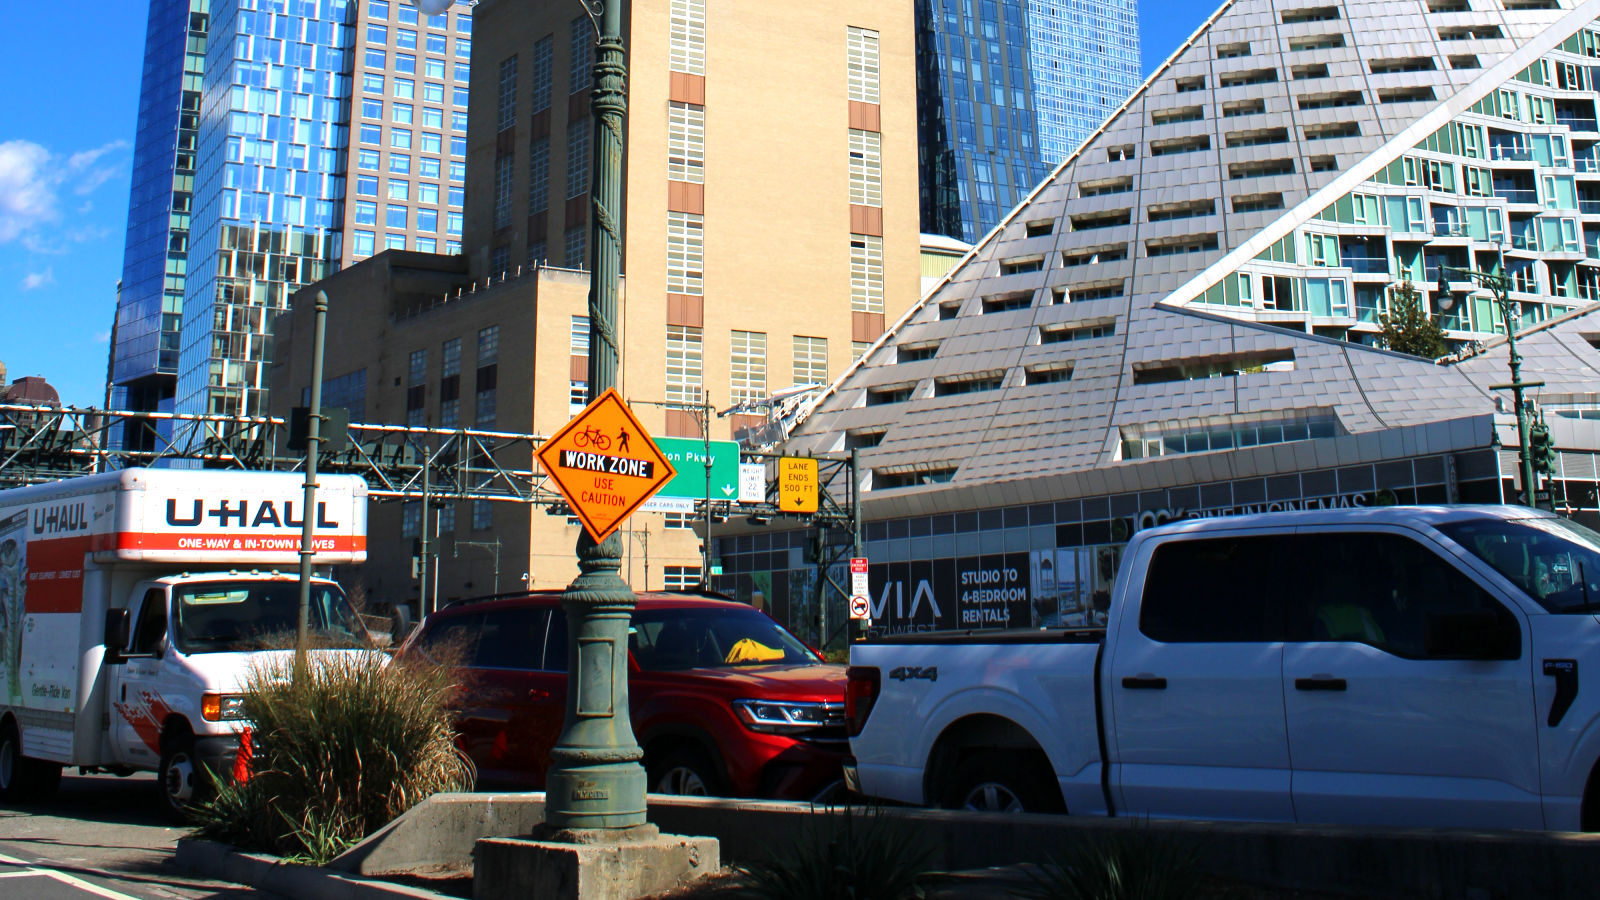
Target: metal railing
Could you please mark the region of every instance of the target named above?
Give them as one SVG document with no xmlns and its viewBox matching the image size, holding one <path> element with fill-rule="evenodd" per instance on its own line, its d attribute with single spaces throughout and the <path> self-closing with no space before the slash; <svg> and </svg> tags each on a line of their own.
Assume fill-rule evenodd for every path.
<svg viewBox="0 0 1600 900">
<path fill-rule="evenodd" d="M 1342 265 L 1349 268 L 1354 272 L 1360 274 L 1389 274 L 1389 260 L 1385 257 L 1354 256 L 1341 254 Z"/>
<path fill-rule="evenodd" d="M 1594 132 L 1600 129 L 1597 125 L 1597 119 L 1593 117 L 1569 116 L 1564 116 L 1558 113 L 1556 117 L 1557 123 L 1575 131 Z"/>
<path fill-rule="evenodd" d="M 1538 191 L 1530 188 L 1502 188 L 1497 186 L 1494 190 L 1495 197 L 1514 203 L 1538 204 Z"/>
<path fill-rule="evenodd" d="M 1501 161 L 1531 161 L 1533 158 L 1531 148 L 1519 145 L 1490 145 L 1490 159 Z"/>
</svg>

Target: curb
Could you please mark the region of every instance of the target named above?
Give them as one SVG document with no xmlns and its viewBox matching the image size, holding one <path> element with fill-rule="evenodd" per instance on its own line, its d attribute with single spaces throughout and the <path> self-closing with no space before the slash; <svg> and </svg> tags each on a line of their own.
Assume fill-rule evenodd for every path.
<svg viewBox="0 0 1600 900">
<path fill-rule="evenodd" d="M 265 854 L 240 851 L 229 845 L 205 840 L 185 839 L 178 842 L 174 860 L 179 867 L 210 877 L 259 889 L 297 900 L 437 900 L 455 900 L 447 895 L 424 889 L 339 872 L 326 868 L 285 863 L 279 858 Z"/>
</svg>

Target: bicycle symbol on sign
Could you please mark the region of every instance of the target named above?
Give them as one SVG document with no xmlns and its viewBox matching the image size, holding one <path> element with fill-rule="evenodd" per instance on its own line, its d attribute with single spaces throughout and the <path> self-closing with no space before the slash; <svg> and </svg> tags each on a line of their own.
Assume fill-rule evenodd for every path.
<svg viewBox="0 0 1600 900">
<path fill-rule="evenodd" d="M 576 433 L 574 439 L 574 444 L 581 448 L 592 444 L 597 450 L 604 451 L 610 448 L 611 440 L 597 427 L 588 427 Z"/>
</svg>

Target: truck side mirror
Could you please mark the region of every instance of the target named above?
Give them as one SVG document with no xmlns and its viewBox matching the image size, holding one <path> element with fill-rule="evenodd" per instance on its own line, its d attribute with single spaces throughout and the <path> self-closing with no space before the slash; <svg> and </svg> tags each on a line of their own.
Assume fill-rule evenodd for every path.
<svg viewBox="0 0 1600 900">
<path fill-rule="evenodd" d="M 126 607 L 106 610 L 104 626 L 105 664 L 119 664 L 125 661 L 123 653 L 127 649 L 130 633 L 130 614 Z"/>
<path fill-rule="evenodd" d="M 1426 633 L 1426 650 L 1429 657 L 1439 659 L 1498 660 L 1517 659 L 1520 655 L 1519 633 L 1513 622 L 1507 627 L 1506 617 L 1493 610 L 1473 610 L 1467 611 L 1430 614 L 1427 618 Z"/>
</svg>

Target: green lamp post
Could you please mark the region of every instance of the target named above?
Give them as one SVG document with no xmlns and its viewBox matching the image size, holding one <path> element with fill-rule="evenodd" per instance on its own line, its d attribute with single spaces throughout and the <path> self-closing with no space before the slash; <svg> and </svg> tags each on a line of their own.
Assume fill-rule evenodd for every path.
<svg viewBox="0 0 1600 900">
<path fill-rule="evenodd" d="M 550 831 L 575 833 L 617 832 L 646 825 L 646 778 L 640 749 L 631 728 L 627 684 L 628 626 L 637 598 L 619 574 L 622 557 L 621 538 L 614 534 L 598 544 L 581 532 L 576 547 L 580 573 L 561 601 L 567 614 L 569 674 L 564 725 L 547 775 L 545 824 Z M 622 0 L 578 0 L 598 28 L 591 103 L 594 133 L 591 196 L 588 393 L 591 402 L 616 384 L 621 358 L 616 329 L 622 246 L 620 222 L 626 63 L 622 34 Z M 418 0 L 419 9 L 431 15 L 445 11 L 453 0 Z"/>
</svg>

